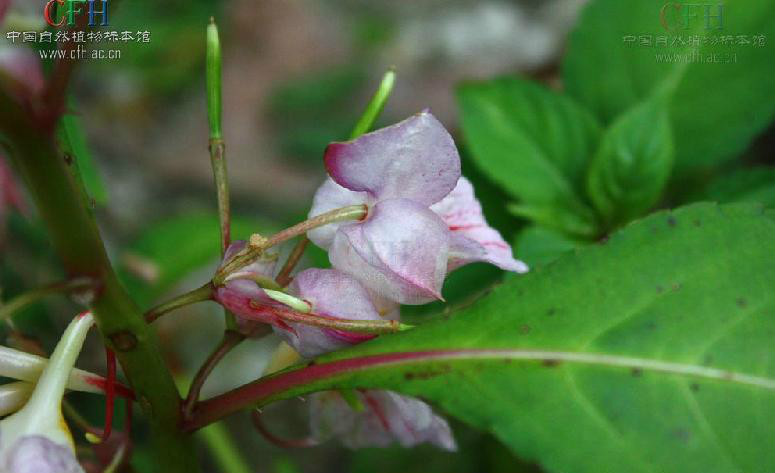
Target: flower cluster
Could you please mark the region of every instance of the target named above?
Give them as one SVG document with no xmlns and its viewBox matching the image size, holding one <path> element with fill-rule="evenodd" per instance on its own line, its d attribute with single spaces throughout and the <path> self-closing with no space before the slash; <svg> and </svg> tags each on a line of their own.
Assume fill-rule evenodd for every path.
<svg viewBox="0 0 775 473">
<path fill-rule="evenodd" d="M 329 176 L 315 194 L 308 223 L 345 209 L 363 209 L 351 219 L 327 218 L 307 232 L 308 239 L 327 251 L 333 269 L 307 269 L 297 274 L 286 288 L 275 284 L 277 255 L 260 250 L 252 261 L 236 270 L 227 270 L 237 258 L 247 255 L 250 247 L 241 241 L 230 246 L 219 271 L 228 273 L 214 292 L 214 298 L 235 314 L 242 324 L 265 322 L 303 357 L 310 358 L 368 340 L 381 331 L 397 330 L 401 304 L 422 304 L 442 299 L 442 285 L 449 272 L 471 262 L 486 262 L 515 273 L 528 271 L 525 264 L 513 258 L 511 249 L 498 232 L 487 224 L 470 182 L 461 176 L 459 156 L 452 137 L 431 113 L 424 111 L 399 123 L 343 143 L 332 143 L 326 150 L 324 160 Z M 397 440 L 404 447 L 427 441 L 447 450 L 456 448 L 448 424 L 424 403 L 389 391 L 357 391 L 357 399 L 347 399 L 335 392 L 316 393 L 311 403 L 313 435 L 320 440 L 337 435 L 350 447 L 383 446 Z M 360 404 L 364 409 L 353 410 L 353 403 Z"/>
</svg>

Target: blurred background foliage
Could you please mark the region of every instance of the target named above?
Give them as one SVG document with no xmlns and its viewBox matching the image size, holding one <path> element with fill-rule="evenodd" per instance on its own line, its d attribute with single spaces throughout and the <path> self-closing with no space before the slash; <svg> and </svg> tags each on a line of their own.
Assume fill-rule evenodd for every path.
<svg viewBox="0 0 775 473">
<path fill-rule="evenodd" d="M 768 43 L 762 50 L 745 49 L 736 64 L 693 65 L 677 72 L 637 49 L 625 54 L 621 36 L 659 33 L 655 2 L 592 0 L 578 23 L 584 0 L 420 0 L 414 1 L 252 0 L 124 1 L 111 13 L 111 30 L 150 31 L 150 43 L 125 43 L 120 60 L 85 61 L 77 76 L 63 130 L 71 145 L 113 258 L 132 294 L 143 307 L 204 282 L 218 261 L 218 229 L 207 144 L 204 80 L 205 25 L 212 14 L 219 22 L 224 52 L 224 129 L 237 237 L 271 232 L 304 218 L 317 185 L 323 180 L 322 152 L 328 142 L 346 138 L 383 71 L 394 65 L 399 81 L 378 124 L 389 124 L 428 107 L 455 135 L 463 158 L 463 173 L 473 181 L 489 222 L 515 244 L 517 256 L 535 267 L 550 263 L 559 254 L 604 237 L 610 231 L 657 208 L 698 200 L 775 202 L 775 129 L 772 125 L 775 88 L 772 71 L 775 11 L 770 1 L 727 2 L 730 34 L 766 34 Z M 255 433 L 244 415 L 227 420 L 228 434 L 251 472 L 532 472 L 541 470 L 519 460 L 490 436 L 453 424 L 461 449 L 453 455 L 430 448 L 349 451 L 332 442 L 310 451 L 280 450 Z M 64 277 L 32 208 L 24 215 L 10 213 L 2 245 L 0 280 L 3 301 L 27 289 Z M 221 335 L 218 308 L 209 304 L 187 308 L 161 321 L 158 329 L 181 378 L 190 377 Z M 443 292 L 448 302 L 406 308 L 402 314 L 413 323 L 448 314 L 455 308 L 472 302 L 500 280 L 502 273 L 487 265 L 470 265 L 450 275 Z M 206 396 L 259 376 L 274 341 L 246 342 L 228 357 L 206 385 Z M 50 350 L 76 306 L 56 296 L 27 309 L 15 319 L 15 327 Z M 299 437 L 307 431 L 304 403 L 291 401 L 269 408 L 265 419 L 280 433 Z M 201 455 L 209 472 L 228 469 L 214 442 L 201 434 Z M 72 403 L 97 425 L 104 407 L 86 395 L 73 395 Z M 149 471 L 152 464 L 139 425 L 133 465 L 136 471 Z M 102 355 L 95 339 L 80 360 L 83 368 L 101 371 Z M 305 264 L 326 265 L 326 254 L 312 247 Z M 21 7 L 16 23 L 35 8 Z"/>
</svg>

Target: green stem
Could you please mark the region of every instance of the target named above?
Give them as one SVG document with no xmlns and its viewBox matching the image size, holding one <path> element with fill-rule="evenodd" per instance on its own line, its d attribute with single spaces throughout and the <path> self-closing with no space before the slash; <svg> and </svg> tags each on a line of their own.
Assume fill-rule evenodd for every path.
<svg viewBox="0 0 775 473">
<path fill-rule="evenodd" d="M 150 309 L 144 314 L 145 321 L 150 324 L 165 314 L 181 307 L 212 299 L 212 283 L 207 284 L 172 299 Z"/>
<path fill-rule="evenodd" d="M 216 186 L 217 201 L 221 238 L 221 255 L 223 256 L 231 241 L 231 218 L 229 185 L 222 129 L 222 66 L 220 41 L 217 26 L 212 16 L 207 28 L 206 43 L 206 80 L 209 133 L 209 150 L 212 169 Z M 237 330 L 236 316 L 224 308 L 225 323 L 228 330 Z"/>
<path fill-rule="evenodd" d="M 377 118 L 381 112 L 390 95 L 394 85 L 396 76 L 394 69 L 391 68 L 385 73 L 377 90 L 351 133 L 350 140 L 354 139 L 369 131 L 372 127 Z"/>
<path fill-rule="evenodd" d="M 33 304 L 50 295 L 55 294 L 66 294 L 80 290 L 85 290 L 93 287 L 94 283 L 91 279 L 76 279 L 52 284 L 27 291 L 15 297 L 0 307 L 0 321 L 8 319 L 17 312 L 32 304 Z"/>
<path fill-rule="evenodd" d="M 70 277 L 88 277 L 95 281 L 96 290 L 92 305 L 95 318 L 107 345 L 114 350 L 149 422 L 158 468 L 166 473 L 190 473 L 200 470 L 192 454 L 190 441 L 179 429 L 181 418 L 179 394 L 159 349 L 156 335 L 144 321 L 142 313 L 119 282 L 106 253 L 102 239 L 84 193 L 68 169 L 69 165 L 57 150 L 52 132 L 53 128 L 37 122 L 33 113 L 10 98 L 4 91 L 0 91 L 0 130 L 9 141 L 11 155 L 26 183 L 39 211 L 40 216 L 47 226 L 50 238 Z"/>
<path fill-rule="evenodd" d="M 292 279 L 290 275 L 293 270 L 301 258 L 310 240 L 306 236 L 302 236 L 298 243 L 296 244 L 281 270 L 278 274 L 275 280 L 279 286 L 284 287 L 290 283 Z"/>
<path fill-rule="evenodd" d="M 362 220 L 367 216 L 368 208 L 364 203 L 335 209 L 311 218 L 279 232 L 269 238 L 264 238 L 259 235 L 253 235 L 247 248 L 236 255 L 219 269 L 212 281 L 215 286 L 221 285 L 229 274 L 249 264 L 261 255 L 263 251 L 300 235 L 304 235 L 308 231 L 332 223 L 353 220 Z"/>
</svg>

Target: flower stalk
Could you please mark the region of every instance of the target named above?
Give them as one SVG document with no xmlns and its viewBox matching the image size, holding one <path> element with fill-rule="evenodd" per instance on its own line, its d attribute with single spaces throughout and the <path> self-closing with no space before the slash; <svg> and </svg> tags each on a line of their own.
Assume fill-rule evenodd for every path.
<svg viewBox="0 0 775 473">
<path fill-rule="evenodd" d="M 384 75 L 377 90 L 367 106 L 364 112 L 356 124 L 350 135 L 351 140 L 356 138 L 369 131 L 373 126 L 384 107 L 392 91 L 396 77 L 395 69 L 390 68 Z"/>
<path fill-rule="evenodd" d="M 268 238 L 257 235 L 252 236 L 248 247 L 225 264 L 216 274 L 213 279 L 213 285 L 220 286 L 227 279 L 228 275 L 256 260 L 265 250 L 280 244 L 295 237 L 306 234 L 307 231 L 332 223 L 353 220 L 362 220 L 367 216 L 368 208 L 364 203 L 335 209 L 311 218 L 279 232 Z"/>
<path fill-rule="evenodd" d="M 144 317 L 147 323 L 152 323 L 163 315 L 179 308 L 199 302 L 210 300 L 212 299 L 212 285 L 209 283 L 158 305 L 146 311 Z"/>
</svg>

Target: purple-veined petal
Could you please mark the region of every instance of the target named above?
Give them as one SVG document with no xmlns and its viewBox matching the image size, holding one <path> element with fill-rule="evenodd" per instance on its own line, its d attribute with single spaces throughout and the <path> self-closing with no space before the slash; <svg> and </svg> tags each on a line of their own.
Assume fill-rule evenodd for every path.
<svg viewBox="0 0 775 473">
<path fill-rule="evenodd" d="M 329 175 L 340 185 L 350 190 L 365 192 L 377 200 L 405 198 L 429 205 L 439 201 L 453 189 L 460 175 L 460 159 L 452 138 L 443 126 L 430 112 L 424 111 L 394 125 L 364 135 L 352 141 L 330 144 L 326 150 L 324 159 Z"/>
<path fill-rule="evenodd" d="M 310 218 L 335 209 L 360 204 L 370 204 L 374 201 L 364 192 L 357 192 L 346 189 L 335 182 L 328 177 L 318 189 L 313 199 L 313 203 L 309 215 Z M 336 231 L 340 226 L 349 222 L 336 222 L 310 230 L 307 234 L 308 238 L 314 243 L 320 247 L 326 249 L 330 248 Z"/>
<path fill-rule="evenodd" d="M 365 408 L 361 413 L 356 411 L 336 392 L 324 392 L 313 395 L 310 402 L 311 416 L 311 428 L 313 437 L 321 441 L 337 436 L 348 448 L 385 447 L 395 442 L 405 447 L 409 447 L 426 442 L 433 444 L 440 448 L 451 451 L 456 449 L 456 444 L 450 428 L 446 421 L 434 413 L 428 405 L 420 400 L 388 391 L 374 390 L 364 390 L 357 393 L 358 398 Z"/>
<path fill-rule="evenodd" d="M 380 317 L 370 299 L 367 291 L 359 282 L 347 274 L 331 269 L 308 269 L 298 274 L 288 289 L 291 293 L 311 304 L 313 314 L 351 320 L 380 320 Z M 374 336 L 344 332 L 296 323 L 287 323 L 294 331 L 275 327 L 275 332 L 279 334 L 305 358 L 309 358 L 365 341 Z"/>
<path fill-rule="evenodd" d="M 76 459 L 71 449 L 66 446 L 57 444 L 46 437 L 38 435 L 31 435 L 20 438 L 7 450 L 0 467 L 0 471 L 10 473 L 83 473 L 84 471 Z"/>
<path fill-rule="evenodd" d="M 519 260 L 514 259 L 510 245 L 504 240 L 498 231 L 488 225 L 483 215 L 481 205 L 475 197 L 473 187 L 469 180 L 461 176 L 456 187 L 441 201 L 430 208 L 444 220 L 452 234 L 450 253 L 449 271 L 468 263 L 478 261 L 488 262 L 502 269 L 521 273 L 528 271 L 527 265 Z"/>
<path fill-rule="evenodd" d="M 393 199 L 380 202 L 371 209 L 366 221 L 342 226 L 336 234 L 329 252 L 330 261 L 334 267 L 351 275 L 380 296 L 404 304 L 422 304 L 442 297 L 440 293 L 446 271 L 449 246 L 449 232 L 443 221 L 425 206 L 407 199 Z"/>
</svg>

